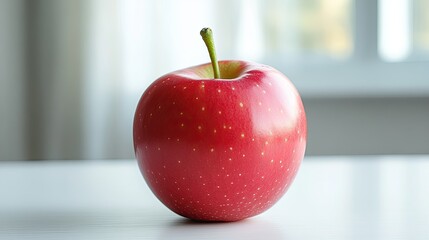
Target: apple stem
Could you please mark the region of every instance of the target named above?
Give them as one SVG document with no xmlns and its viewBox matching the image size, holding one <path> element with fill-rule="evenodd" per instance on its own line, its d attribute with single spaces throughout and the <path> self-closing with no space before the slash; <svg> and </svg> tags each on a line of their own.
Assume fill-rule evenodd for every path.
<svg viewBox="0 0 429 240">
<path fill-rule="evenodd" d="M 209 53 L 213 69 L 214 77 L 215 79 L 220 78 L 220 74 L 219 65 L 217 60 L 215 47 L 214 42 L 213 34 L 211 29 L 209 28 L 203 28 L 200 32 L 201 37 L 202 35 L 203 41 L 204 41 Z"/>
</svg>

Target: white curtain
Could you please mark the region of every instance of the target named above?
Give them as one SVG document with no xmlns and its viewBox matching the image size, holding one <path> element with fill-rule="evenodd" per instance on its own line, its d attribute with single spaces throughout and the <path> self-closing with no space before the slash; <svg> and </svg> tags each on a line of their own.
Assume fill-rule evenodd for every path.
<svg viewBox="0 0 429 240">
<path fill-rule="evenodd" d="M 0 160 L 17 159 L 85 159 L 130 158 L 134 156 L 132 142 L 132 124 L 135 107 L 145 88 L 158 77 L 171 71 L 210 61 L 198 32 L 203 27 L 213 27 L 219 58 L 226 59 L 248 54 L 247 58 L 257 60 L 262 50 L 262 36 L 257 24 L 246 24 L 246 22 L 257 23 L 258 1 L 246 1 L 210 0 L 206 1 L 190 0 L 177 1 L 171 0 L 156 1 L 152 0 L 91 0 L 87 1 L 49 0 L 1 0 L 0 9 L 8 15 L 1 14 L 2 19 L 11 16 L 15 19 L 0 25 L 7 32 L 16 33 L 7 37 L 8 42 L 0 42 L 0 49 L 8 49 L 12 53 L 19 53 L 15 64 L 9 63 L 17 69 L 8 68 L 9 75 L 2 77 L 3 92 L 10 93 L 2 98 L 1 146 Z M 252 39 L 242 46 L 241 33 Z M 10 99 L 16 102 L 14 106 L 6 104 Z M 13 114 L 9 111 L 15 107 L 18 111 Z M 255 51 L 245 51 L 251 47 Z M 245 11 L 238 10 L 245 6 Z M 4 81 L 11 74 L 10 80 Z"/>
</svg>

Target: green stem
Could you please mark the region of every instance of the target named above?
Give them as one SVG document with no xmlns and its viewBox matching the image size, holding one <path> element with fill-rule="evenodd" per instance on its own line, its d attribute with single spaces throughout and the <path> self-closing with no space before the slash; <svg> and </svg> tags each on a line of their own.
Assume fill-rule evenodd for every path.
<svg viewBox="0 0 429 240">
<path fill-rule="evenodd" d="M 214 42 L 212 30 L 209 28 L 203 28 L 200 32 L 201 37 L 202 35 L 203 41 L 204 41 L 209 53 L 213 69 L 215 79 L 220 78 L 220 74 L 219 65 L 217 60 Z"/>
</svg>

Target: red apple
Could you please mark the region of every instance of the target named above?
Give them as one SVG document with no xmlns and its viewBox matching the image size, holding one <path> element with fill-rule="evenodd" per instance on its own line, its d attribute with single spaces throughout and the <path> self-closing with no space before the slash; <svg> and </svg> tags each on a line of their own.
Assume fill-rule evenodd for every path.
<svg viewBox="0 0 429 240">
<path fill-rule="evenodd" d="M 205 221 L 236 221 L 262 213 L 278 201 L 290 186 L 296 174 L 304 155 L 306 144 L 306 117 L 301 99 L 293 84 L 281 73 L 273 68 L 265 65 L 242 61 L 220 61 L 218 68 L 220 72 L 220 78 L 213 78 L 213 64 L 205 64 L 181 70 L 162 76 L 149 86 L 139 101 L 135 115 L 133 132 L 135 153 L 142 173 L 148 185 L 159 200 L 175 213 L 191 219 Z"/>
</svg>

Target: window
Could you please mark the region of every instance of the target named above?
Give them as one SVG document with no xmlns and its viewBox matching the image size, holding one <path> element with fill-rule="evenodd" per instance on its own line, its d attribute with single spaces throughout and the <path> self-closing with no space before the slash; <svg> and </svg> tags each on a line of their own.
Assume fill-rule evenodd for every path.
<svg viewBox="0 0 429 240">
<path fill-rule="evenodd" d="M 290 18 L 296 20 L 308 15 L 312 22 L 308 19 L 291 31 L 299 36 L 311 36 L 309 42 L 304 38 L 299 39 L 300 44 L 295 50 L 296 55 L 282 51 L 272 51 L 278 55 L 268 52 L 264 59 L 269 64 L 278 68 L 289 76 L 303 95 L 308 97 L 363 96 L 373 95 L 378 96 L 427 96 L 429 92 L 429 74 L 427 70 L 429 63 L 429 16 L 425 13 L 429 6 L 429 0 L 381 0 L 337 1 L 310 0 L 306 1 L 286 1 L 302 7 L 296 12 L 294 8 L 291 12 L 296 15 Z M 317 34 L 307 29 L 313 29 L 322 34 Z M 284 48 L 295 49 L 285 44 Z M 315 56 L 324 56 L 314 61 Z"/>
</svg>

